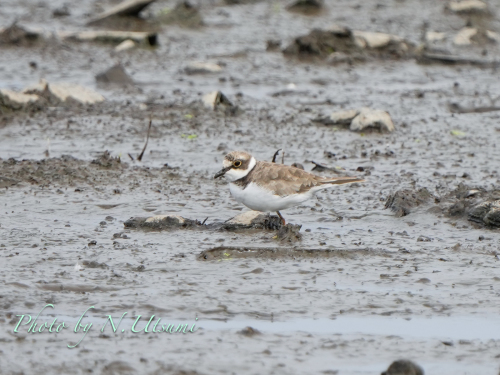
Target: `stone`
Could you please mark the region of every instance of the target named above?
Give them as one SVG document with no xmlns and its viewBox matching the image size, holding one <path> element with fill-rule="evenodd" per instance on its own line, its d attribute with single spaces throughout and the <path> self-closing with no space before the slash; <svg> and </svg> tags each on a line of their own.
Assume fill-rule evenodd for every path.
<svg viewBox="0 0 500 375">
<path fill-rule="evenodd" d="M 360 48 L 374 48 L 372 49 L 380 48 L 388 46 L 392 42 L 400 42 L 403 40 L 399 37 L 394 35 L 384 33 L 374 32 L 356 31 L 352 31 L 355 38 L 356 42 Z"/>
<path fill-rule="evenodd" d="M 61 83 L 49 83 L 42 79 L 39 83 L 33 86 L 26 88 L 22 93 L 31 94 L 35 94 L 47 98 L 49 101 L 57 103 L 76 104 L 85 104 L 83 105 L 96 104 L 105 101 L 105 98 L 100 94 L 92 90 L 77 84 L 65 82 Z"/>
<path fill-rule="evenodd" d="M 479 12 L 481 13 L 488 12 L 488 6 L 485 2 L 478 0 L 463 0 L 461 1 L 451 1 L 447 4 L 447 8 L 453 12 L 458 13 L 472 13 Z"/>
<path fill-rule="evenodd" d="M 133 80 L 127 73 L 121 64 L 117 64 L 105 71 L 95 76 L 97 82 L 107 84 L 111 84 L 128 85 L 133 84 Z"/>
<path fill-rule="evenodd" d="M 468 214 L 468 220 L 476 222 L 484 225 L 495 227 L 500 227 L 500 200 L 492 201 L 488 201 L 478 204 L 471 209 Z"/>
<path fill-rule="evenodd" d="M 217 64 L 213 63 L 205 62 L 200 62 L 196 61 L 198 62 L 192 62 L 187 65 L 184 70 L 186 74 L 204 74 L 217 73 L 222 71 L 222 67 Z"/>
<path fill-rule="evenodd" d="M 12 110 L 20 110 L 28 108 L 26 107 L 31 107 L 39 103 L 40 99 L 39 95 L 31 94 L 19 93 L 11 90 L 5 89 L 0 89 L 0 108 L 5 107 Z"/>
<path fill-rule="evenodd" d="M 424 375 L 424 371 L 420 366 L 409 360 L 397 360 L 392 363 L 386 371 L 380 375 Z"/>
<path fill-rule="evenodd" d="M 335 112 L 330 115 L 329 118 L 330 123 L 334 125 L 347 125 L 351 124 L 352 120 L 360 113 L 360 110 L 342 110 L 344 111 Z"/>
<path fill-rule="evenodd" d="M 220 105 L 226 106 L 228 107 L 232 107 L 233 105 L 229 100 L 222 92 L 218 91 L 215 91 L 210 93 L 203 96 L 202 100 L 205 106 L 210 109 L 214 110 Z"/>
<path fill-rule="evenodd" d="M 445 32 L 427 31 L 425 35 L 425 38 L 426 42 L 431 43 L 441 41 L 445 39 L 447 34 Z"/>
<path fill-rule="evenodd" d="M 247 211 L 240 214 L 225 222 L 222 228 L 227 230 L 246 229 L 265 229 L 278 230 L 282 226 L 281 219 L 277 216 L 272 216 L 267 213 L 256 211 Z"/>
<path fill-rule="evenodd" d="M 87 30 L 89 31 L 75 32 L 59 32 L 57 35 L 64 40 L 72 40 L 82 42 L 95 42 L 119 44 L 129 39 L 135 42 L 135 43 L 150 46 L 157 46 L 157 32 L 118 31 L 108 30 Z"/>
<path fill-rule="evenodd" d="M 97 23 L 112 17 L 122 16 L 138 16 L 141 11 L 156 0 L 127 0 L 115 6 L 99 15 L 91 20 L 86 24 L 91 25 Z"/>
<path fill-rule="evenodd" d="M 475 28 L 470 27 L 466 27 L 462 29 L 456 34 L 456 35 L 453 41 L 454 45 L 469 45 L 472 43 L 471 38 L 477 34 L 478 30 Z"/>
<path fill-rule="evenodd" d="M 120 52 L 130 50 L 136 47 L 137 45 L 133 40 L 129 39 L 127 39 L 115 47 L 114 51 L 116 52 Z"/>
<path fill-rule="evenodd" d="M 395 127 L 391 117 L 388 112 L 381 110 L 371 109 L 367 108 L 363 108 L 360 112 L 352 121 L 350 127 L 350 131 L 361 131 L 369 127 L 381 128 L 381 130 L 391 132 L 395 130 Z"/>
<path fill-rule="evenodd" d="M 202 223 L 196 220 L 187 219 L 175 214 L 170 214 L 168 215 L 158 215 L 150 217 L 133 217 L 128 220 L 124 222 L 124 227 L 129 228 L 143 229 L 162 230 L 176 228 L 186 228 L 202 226 Z"/>
<path fill-rule="evenodd" d="M 410 190 L 408 189 L 400 190 L 393 194 L 388 197 L 385 203 L 385 209 L 390 208 L 396 215 L 396 217 L 401 217 L 406 216 L 410 213 L 412 209 L 421 205 L 429 201 L 433 196 L 426 188 L 422 188 L 417 191 Z"/>
</svg>

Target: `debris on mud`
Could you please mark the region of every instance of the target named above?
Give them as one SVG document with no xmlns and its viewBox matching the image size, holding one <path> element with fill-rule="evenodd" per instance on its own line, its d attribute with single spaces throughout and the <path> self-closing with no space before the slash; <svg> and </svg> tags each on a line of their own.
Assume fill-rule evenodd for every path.
<svg viewBox="0 0 500 375">
<path fill-rule="evenodd" d="M 430 51 L 426 51 L 425 48 L 417 57 L 417 62 L 421 64 L 432 64 L 434 63 L 448 65 L 469 65 L 481 67 L 486 68 L 495 68 L 500 66 L 500 61 L 494 60 L 479 59 L 466 57 L 455 55 L 448 53 L 438 53 Z"/>
<path fill-rule="evenodd" d="M 350 127 L 350 131 L 361 131 L 369 127 L 378 128 L 384 131 L 391 132 L 395 130 L 393 122 L 388 112 L 381 110 L 361 109 L 360 113 L 352 120 Z"/>
<path fill-rule="evenodd" d="M 246 211 L 228 220 L 223 224 L 222 228 L 226 230 L 251 229 L 258 229 L 279 230 L 282 226 L 281 219 L 277 216 L 271 216 L 270 214 L 257 211 Z"/>
<path fill-rule="evenodd" d="M 361 131 L 371 127 L 374 128 L 378 128 L 383 131 L 391 132 L 395 130 L 394 124 L 391 117 L 388 112 L 382 110 L 365 108 L 354 110 L 346 110 L 335 112 L 326 117 L 321 117 L 313 120 L 313 121 L 322 123 L 326 125 L 350 125 L 350 131 Z"/>
<path fill-rule="evenodd" d="M 0 189 L 7 188 L 18 184 L 19 182 L 17 180 L 0 176 Z"/>
<path fill-rule="evenodd" d="M 203 96 L 202 100 L 205 106 L 205 107 L 209 108 L 213 110 L 222 110 L 225 114 L 230 115 L 237 115 L 240 111 L 238 106 L 233 105 L 233 104 L 221 91 L 215 91 L 210 93 Z"/>
<path fill-rule="evenodd" d="M 130 50 L 136 47 L 137 46 L 135 42 L 133 40 L 129 39 L 127 39 L 115 47 L 114 51 L 116 52 L 120 52 Z"/>
<path fill-rule="evenodd" d="M 118 168 L 122 168 L 121 159 L 120 157 L 112 157 L 110 153 L 106 150 L 102 155 L 92 161 L 91 164 L 97 165 L 101 167 L 111 169 Z"/>
<path fill-rule="evenodd" d="M 43 79 L 37 84 L 27 88 L 22 92 L 25 94 L 33 94 L 45 98 L 50 104 L 57 105 L 63 104 L 74 105 L 85 105 L 96 104 L 105 101 L 105 98 L 100 94 L 94 91 L 80 85 L 67 82 L 59 83 L 49 83 Z"/>
<path fill-rule="evenodd" d="M 178 2 L 174 9 L 166 9 L 157 16 L 155 20 L 162 24 L 173 25 L 177 25 L 182 27 L 191 28 L 198 28 L 204 25 L 204 23 L 200 13 L 198 7 L 190 3 L 189 1 L 185 0 Z"/>
<path fill-rule="evenodd" d="M 186 67 L 184 68 L 184 72 L 189 75 L 200 74 L 208 74 L 217 73 L 222 71 L 222 67 L 219 65 L 214 63 L 195 61 L 196 62 L 192 62 L 188 63 Z"/>
<path fill-rule="evenodd" d="M 333 53 L 344 53 L 356 59 L 363 60 L 367 57 L 390 58 L 403 58 L 412 56 L 414 48 L 412 44 L 395 35 L 374 32 L 354 31 L 346 27 L 335 26 L 326 30 L 314 29 L 308 35 L 297 37 L 294 42 L 284 49 L 283 53 L 288 56 L 306 57 L 305 56 L 326 58 Z"/>
<path fill-rule="evenodd" d="M 140 12 L 146 7 L 152 3 L 157 0 L 127 0 L 117 5 L 97 16 L 88 22 L 87 25 L 94 25 L 99 24 L 103 21 L 108 19 L 112 17 L 138 17 Z"/>
<path fill-rule="evenodd" d="M 253 247 L 243 246 L 239 247 L 235 246 L 221 246 L 202 251 L 198 256 L 197 259 L 202 261 L 207 260 L 235 259 L 242 258 L 275 259 L 292 259 L 303 258 L 308 259 L 339 258 L 353 258 L 360 254 L 364 256 L 371 254 L 373 256 L 373 250 L 356 248 L 348 249 L 342 248 L 341 250 L 337 249 L 325 249 L 305 248 L 285 246 L 275 247 Z"/>
<path fill-rule="evenodd" d="M 95 42 L 115 44 L 117 45 L 127 40 L 131 40 L 140 45 L 151 46 L 156 46 L 158 42 L 157 39 L 157 33 L 152 31 L 126 31 L 104 30 L 88 30 L 90 31 L 72 32 L 61 32 L 57 35 L 64 40 L 71 40 L 81 42 Z"/>
<path fill-rule="evenodd" d="M 401 217 L 406 216 L 410 213 L 412 209 L 430 201 L 430 199 L 434 197 L 426 188 L 422 188 L 415 192 L 408 189 L 400 190 L 393 194 L 388 197 L 385 203 L 385 209 L 390 208 L 396 215 L 396 217 Z"/>
<path fill-rule="evenodd" d="M 483 113 L 487 112 L 500 111 L 500 107 L 498 106 L 479 106 L 475 107 L 471 106 L 463 106 L 457 103 L 449 103 L 448 106 L 450 112 L 453 113 L 457 113 L 461 114 L 468 113 Z"/>
<path fill-rule="evenodd" d="M 9 27 L 0 30 L 0 45 L 30 46 L 36 42 L 40 39 L 40 35 L 36 32 L 30 31 L 14 23 Z"/>
<path fill-rule="evenodd" d="M 42 106 L 40 98 L 38 95 L 19 93 L 11 90 L 5 89 L 0 89 L 0 112 L 6 112 L 9 110 L 15 111 L 19 110 L 23 110 L 40 109 Z"/>
<path fill-rule="evenodd" d="M 237 333 L 248 337 L 252 337 L 256 335 L 260 335 L 262 333 L 259 331 L 249 326 L 246 327 Z"/>
<path fill-rule="evenodd" d="M 107 264 L 98 262 L 96 261 L 92 261 L 84 260 L 83 262 L 82 260 L 82 265 L 86 267 L 84 268 L 100 268 L 105 269 L 109 268 Z"/>
<path fill-rule="evenodd" d="M 452 12 L 459 14 L 467 14 L 478 13 L 489 14 L 489 10 L 488 6 L 485 2 L 478 0 L 461 0 L 457 1 L 451 1 L 446 5 L 446 9 L 450 10 Z"/>
<path fill-rule="evenodd" d="M 424 371 L 420 366 L 413 362 L 409 360 L 397 360 L 392 363 L 387 370 L 381 373 L 381 375 L 424 375 Z"/>
<path fill-rule="evenodd" d="M 500 200 L 495 201 L 485 202 L 479 204 L 475 206 L 469 211 L 468 215 L 468 219 L 471 221 L 482 224 L 487 226 L 496 227 L 500 228 Z"/>
<path fill-rule="evenodd" d="M 307 15 L 314 15 L 319 13 L 322 9 L 324 4 L 324 0 L 296 0 L 290 4 L 286 8 L 287 10 L 292 12 L 301 13 Z"/>
<path fill-rule="evenodd" d="M 287 224 L 285 225 L 280 227 L 278 231 L 277 238 L 279 240 L 282 242 L 288 242 L 290 243 L 298 241 L 302 239 L 302 235 L 303 234 L 299 233 L 302 226 L 301 225 L 293 224 Z"/>
<path fill-rule="evenodd" d="M 197 220 L 187 219 L 177 215 L 158 215 L 150 217 L 133 217 L 123 223 L 126 228 L 143 229 L 162 230 L 176 228 L 190 228 L 200 226 L 203 224 Z"/>
<path fill-rule="evenodd" d="M 133 82 L 132 78 L 128 75 L 124 68 L 121 64 L 117 64 L 103 72 L 96 75 L 96 81 L 105 84 L 131 85 Z"/>
</svg>

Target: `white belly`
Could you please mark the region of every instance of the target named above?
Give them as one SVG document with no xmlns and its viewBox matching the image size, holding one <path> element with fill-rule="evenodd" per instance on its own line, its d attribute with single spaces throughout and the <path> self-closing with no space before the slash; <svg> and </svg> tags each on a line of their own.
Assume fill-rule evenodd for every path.
<svg viewBox="0 0 500 375">
<path fill-rule="evenodd" d="M 313 193 L 309 192 L 304 194 L 295 194 L 284 197 L 272 194 L 269 190 L 264 189 L 253 183 L 250 183 L 244 190 L 232 183 L 230 183 L 230 191 L 233 197 L 239 202 L 251 209 L 256 211 L 269 212 L 273 212 L 283 210 L 298 205 L 312 197 Z"/>
</svg>

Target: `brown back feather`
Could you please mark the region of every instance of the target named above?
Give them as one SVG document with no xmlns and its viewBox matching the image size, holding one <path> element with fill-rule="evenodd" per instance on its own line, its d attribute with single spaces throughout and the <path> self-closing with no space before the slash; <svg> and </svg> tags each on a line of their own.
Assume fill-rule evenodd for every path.
<svg viewBox="0 0 500 375">
<path fill-rule="evenodd" d="M 341 184 L 365 181 L 359 178 L 352 177 L 324 178 L 294 167 L 285 165 L 266 162 L 259 160 L 253 170 L 245 177 L 234 182 L 244 189 L 252 181 L 258 185 L 272 191 L 274 195 L 279 195 L 283 196 L 307 192 L 314 187 L 327 184 Z"/>
</svg>

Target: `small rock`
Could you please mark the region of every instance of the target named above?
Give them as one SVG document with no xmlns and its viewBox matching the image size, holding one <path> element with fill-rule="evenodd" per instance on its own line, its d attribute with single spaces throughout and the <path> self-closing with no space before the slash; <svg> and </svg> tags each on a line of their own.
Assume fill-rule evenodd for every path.
<svg viewBox="0 0 500 375">
<path fill-rule="evenodd" d="M 291 224 L 285 224 L 287 225 L 279 227 L 277 238 L 282 242 L 294 242 L 298 241 L 302 239 L 302 234 L 300 233 L 301 225 Z"/>
<path fill-rule="evenodd" d="M 427 284 L 431 282 L 431 280 L 427 278 L 422 278 L 418 280 L 415 282 L 420 283 Z"/>
<path fill-rule="evenodd" d="M 386 201 L 385 206 L 386 209 L 389 208 L 396 213 L 396 217 L 401 217 L 405 216 L 409 214 L 411 209 L 419 206 L 429 201 L 433 196 L 426 188 L 422 188 L 416 192 L 411 190 L 402 190 L 398 191 L 394 194 L 389 196 Z"/>
<path fill-rule="evenodd" d="M 133 84 L 132 78 L 127 74 L 125 70 L 121 64 L 117 64 L 104 72 L 100 73 L 95 77 L 97 82 L 100 82 L 106 84 L 117 84 L 124 85 Z"/>
<path fill-rule="evenodd" d="M 260 335 L 261 333 L 261 332 L 253 328 L 248 326 L 249 327 L 247 327 L 240 331 L 238 333 L 248 337 L 251 337 L 256 335 Z"/>
<path fill-rule="evenodd" d="M 30 31 L 14 23 L 9 27 L 0 30 L 0 45 L 4 44 L 6 45 L 29 46 L 38 40 L 41 36 L 36 32 Z"/>
<path fill-rule="evenodd" d="M 472 43 L 471 38 L 476 35 L 478 32 L 477 28 L 465 27 L 458 32 L 454 39 L 453 43 L 456 45 L 469 45 Z"/>
<path fill-rule="evenodd" d="M 466 14 L 467 13 L 488 13 L 488 6 L 485 2 L 478 0 L 464 0 L 460 1 L 451 1 L 447 4 L 447 8 L 453 12 L 458 13 Z"/>
<path fill-rule="evenodd" d="M 500 33 L 495 32 L 487 29 L 485 33 L 487 38 L 491 41 L 498 43 L 500 43 Z"/>
<path fill-rule="evenodd" d="M 69 4 L 63 4 L 62 6 L 53 10 L 52 15 L 54 18 L 65 17 L 70 16 L 70 11 L 68 5 Z"/>
<path fill-rule="evenodd" d="M 225 222 L 222 228 L 227 230 L 248 229 L 265 229 L 276 230 L 280 229 L 282 225 L 281 220 L 278 216 L 272 216 L 267 213 L 256 211 L 246 211 Z"/>
<path fill-rule="evenodd" d="M 135 42 L 133 40 L 129 39 L 128 39 L 126 40 L 125 40 L 115 47 L 115 52 L 120 52 L 132 49 L 136 47 L 137 46 Z"/>
<path fill-rule="evenodd" d="M 156 17 L 156 21 L 165 24 L 173 24 L 178 25 L 182 27 L 193 28 L 197 28 L 203 26 L 204 24 L 203 20 L 199 11 L 198 7 L 193 5 L 188 1 L 179 1 L 173 10 L 167 9 L 163 11 Z"/>
<path fill-rule="evenodd" d="M 148 223 L 154 223 L 165 222 L 167 221 L 174 225 L 181 225 L 185 223 L 185 219 L 183 217 L 176 215 L 158 215 L 151 217 L 147 218 L 145 222 Z"/>
<path fill-rule="evenodd" d="M 89 25 L 95 24 L 110 18 L 113 17 L 135 16 L 137 17 L 142 10 L 156 0 L 126 0 L 101 14 L 96 17 L 87 23 Z"/>
<path fill-rule="evenodd" d="M 130 39 L 139 44 L 150 46 L 156 46 L 158 42 L 157 38 L 158 34 L 152 31 L 148 32 L 130 31 L 108 30 L 85 30 L 87 31 L 69 32 L 58 32 L 57 36 L 63 40 L 71 40 L 81 42 L 96 42 L 118 44 Z"/>
<path fill-rule="evenodd" d="M 27 94 L 15 92 L 7 89 L 0 89 L 0 108 L 5 107 L 12 110 L 19 110 L 36 107 L 40 100 L 40 96 L 32 94 Z"/>
<path fill-rule="evenodd" d="M 196 220 L 187 219 L 182 217 L 178 215 L 158 215 L 151 217 L 133 217 L 126 221 L 125 220 L 124 227 L 129 228 L 148 229 L 159 230 L 175 228 L 186 228 L 200 226 L 203 224 Z"/>
<path fill-rule="evenodd" d="M 186 66 L 184 70 L 186 74 L 191 74 L 189 75 L 198 74 L 206 74 L 217 73 L 221 71 L 222 71 L 222 67 L 214 63 L 204 62 L 191 62 Z"/>
<path fill-rule="evenodd" d="M 335 112 L 330 115 L 328 119 L 329 120 L 329 124 L 338 125 L 349 125 L 355 117 L 359 115 L 360 111 L 361 110 L 342 110 L 344 111 Z"/>
<path fill-rule="evenodd" d="M 484 202 L 477 205 L 472 208 L 468 214 L 468 220 L 494 227 L 500 227 L 500 200 L 490 202 Z"/>
<path fill-rule="evenodd" d="M 386 371 L 380 375 L 424 375 L 424 371 L 420 366 L 409 360 L 397 360 L 392 363 Z"/>
<path fill-rule="evenodd" d="M 394 124 L 388 112 L 380 110 L 374 110 L 366 108 L 360 110 L 360 112 L 352 121 L 350 126 L 350 130 L 355 131 L 361 131 L 369 127 L 376 127 L 386 131 L 391 132 L 395 130 Z"/>
<path fill-rule="evenodd" d="M 226 115 L 235 116 L 239 115 L 242 111 L 239 107 L 234 105 L 221 91 L 215 91 L 210 93 L 203 96 L 202 100 L 205 106 L 205 107 L 209 108 L 213 110 L 219 110 L 223 111 Z"/>
<path fill-rule="evenodd" d="M 323 0 L 296 0 L 290 4 L 286 7 L 288 11 L 302 13 L 308 15 L 313 15 L 318 13 L 323 7 Z"/>
<path fill-rule="evenodd" d="M 376 32 L 357 31 L 353 31 L 356 43 L 360 48 L 370 48 L 374 49 L 386 47 L 391 43 L 398 43 L 403 42 L 401 38 L 397 36 L 389 34 Z"/>
<path fill-rule="evenodd" d="M 86 104 L 86 105 L 99 103 L 104 101 L 105 99 L 102 95 L 85 87 L 71 83 L 49 83 L 45 80 L 41 80 L 40 83 L 34 86 L 26 88 L 22 93 L 31 94 L 35 94 L 47 98 L 50 102 L 55 103 L 78 104 Z"/>
<path fill-rule="evenodd" d="M 446 38 L 446 33 L 443 32 L 427 31 L 425 35 L 425 40 L 429 43 L 431 43 L 443 40 Z"/>
</svg>

